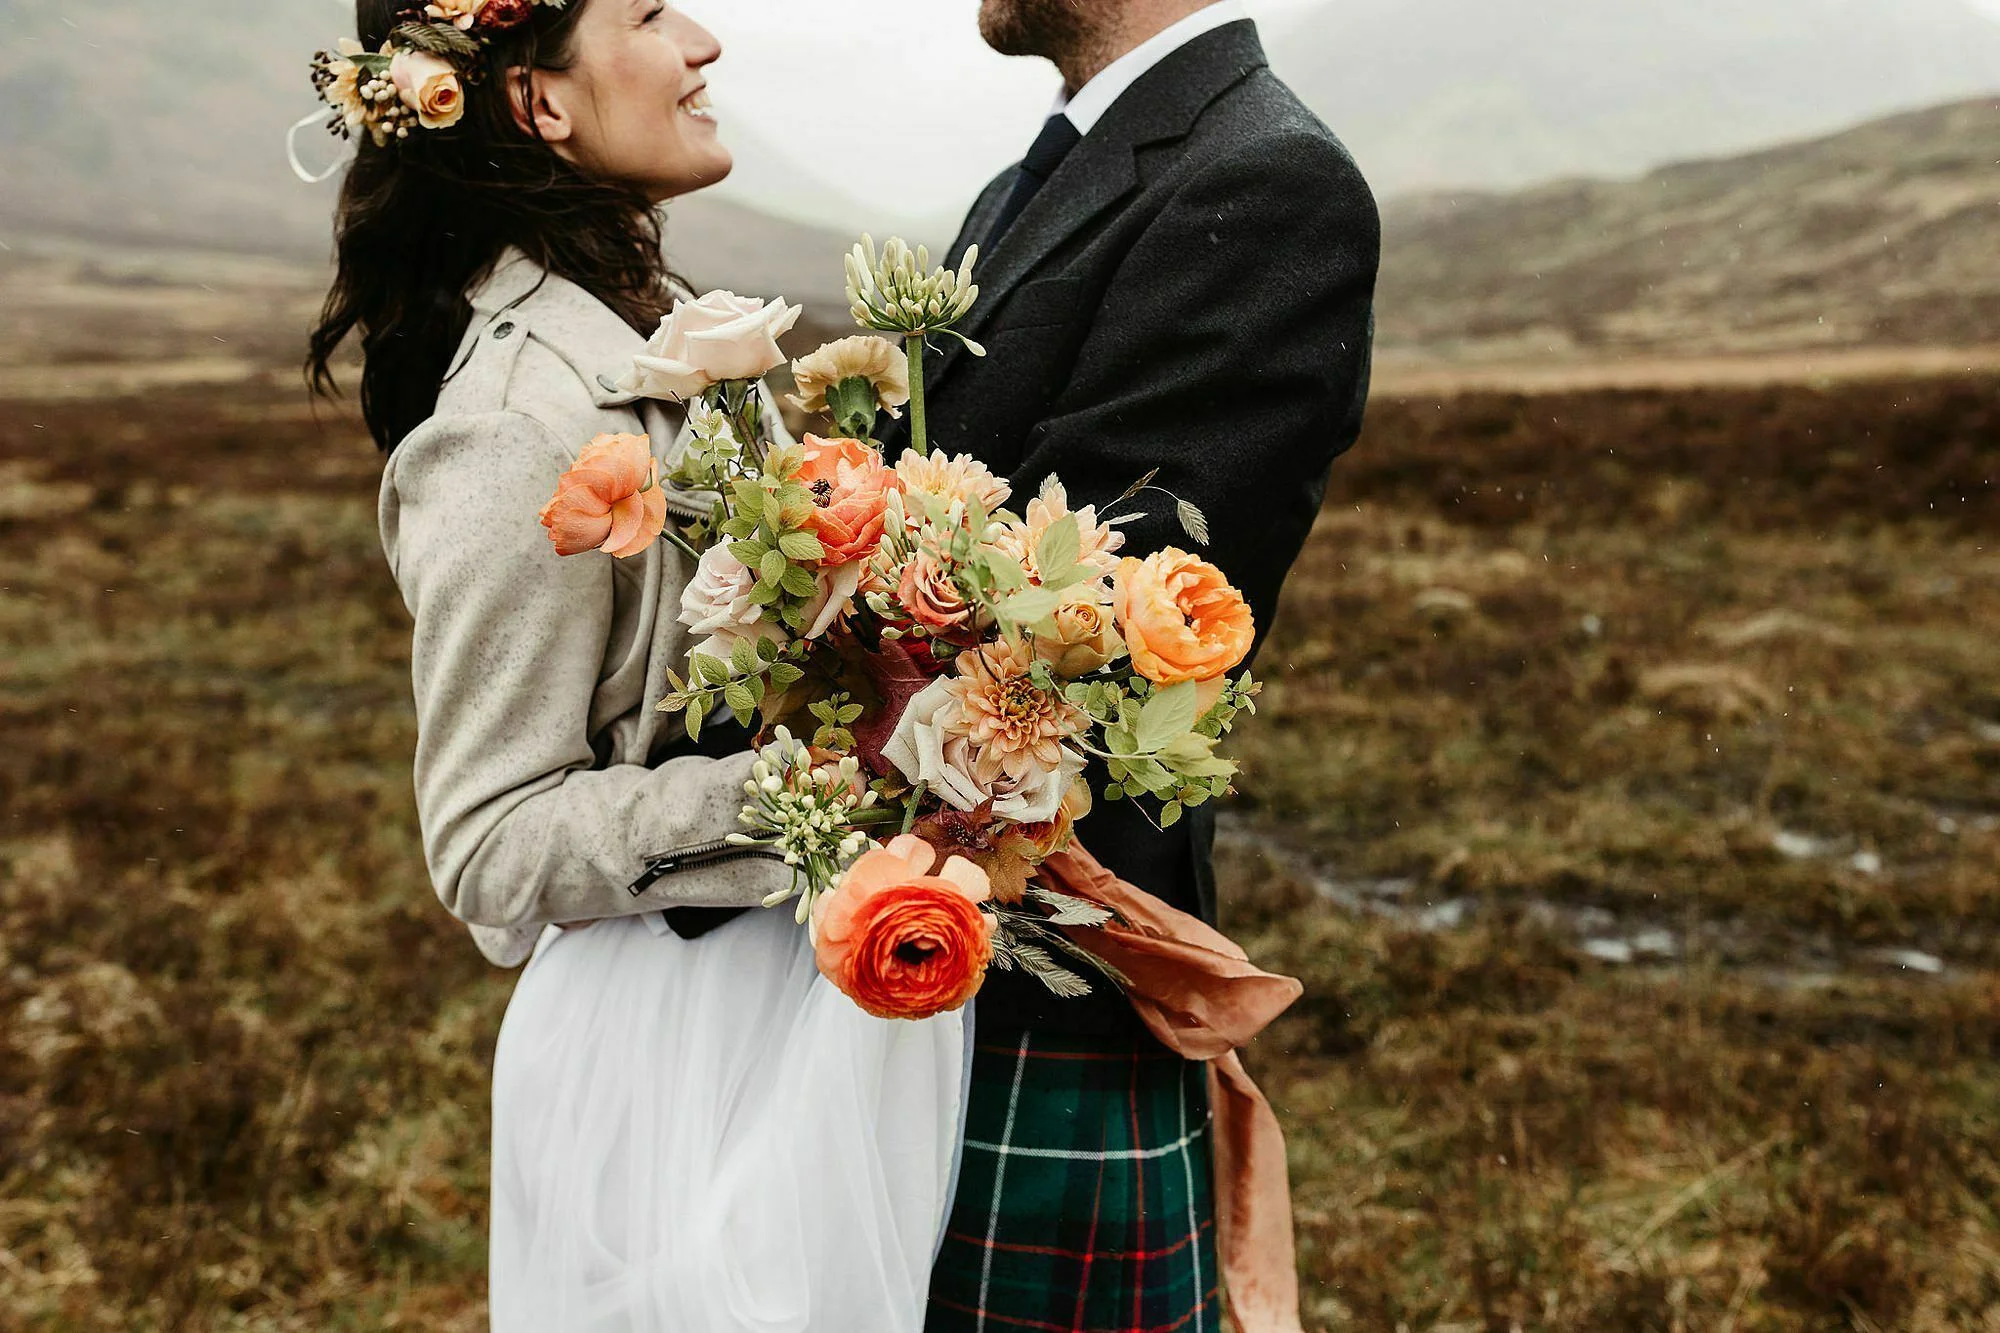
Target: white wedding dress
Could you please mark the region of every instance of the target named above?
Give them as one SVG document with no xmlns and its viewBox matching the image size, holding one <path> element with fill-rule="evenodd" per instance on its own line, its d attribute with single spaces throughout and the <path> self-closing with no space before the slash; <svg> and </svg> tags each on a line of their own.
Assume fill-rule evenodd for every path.
<svg viewBox="0 0 2000 1333">
<path fill-rule="evenodd" d="M 919 1023 L 872 1019 L 818 975 L 805 932 L 781 909 L 753 913 L 694 941 L 675 937 L 654 914 L 545 933 L 513 996 L 499 1038 L 494 1071 L 490 1309 L 494 1333 L 921 1333 L 929 1274 L 951 1198 L 968 1063 L 967 1018 L 954 1014 Z"/>
</svg>

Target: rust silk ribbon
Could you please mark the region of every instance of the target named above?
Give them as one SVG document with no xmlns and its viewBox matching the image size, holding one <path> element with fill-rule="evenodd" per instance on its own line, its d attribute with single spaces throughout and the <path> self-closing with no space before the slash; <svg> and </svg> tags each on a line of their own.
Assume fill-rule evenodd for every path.
<svg viewBox="0 0 2000 1333">
<path fill-rule="evenodd" d="M 1270 1105 L 1242 1065 L 1238 1052 L 1303 993 L 1300 981 L 1256 968 L 1239 945 L 1197 918 L 1118 878 L 1077 843 L 1043 863 L 1039 873 L 1048 887 L 1110 908 L 1120 919 L 1102 928 L 1067 928 L 1072 938 L 1131 979 L 1127 994 L 1145 1025 L 1169 1050 L 1208 1066 L 1217 1197 L 1217 1240 L 1229 1311 L 1240 1333 L 1302 1333 L 1289 1182 L 1282 1130 Z"/>
</svg>

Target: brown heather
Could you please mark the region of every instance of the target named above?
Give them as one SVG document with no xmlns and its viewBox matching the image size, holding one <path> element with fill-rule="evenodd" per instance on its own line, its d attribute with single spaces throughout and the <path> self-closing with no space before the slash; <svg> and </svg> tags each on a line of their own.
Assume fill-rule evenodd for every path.
<svg viewBox="0 0 2000 1333">
<path fill-rule="evenodd" d="M 1761 390 L 1383 401 L 1337 482 L 1264 659 L 1265 711 L 1238 733 L 1248 768 L 1223 846 L 1231 924 L 1262 962 L 1303 975 L 1309 994 L 1259 1045 L 1254 1062 L 1289 1126 L 1311 1329 L 1588 1331 L 2000 1330 L 2000 902 L 1999 379 Z M 315 422 L 297 394 L 247 380 L 235 388 L 0 404 L 0 1327 L 9 1330 L 472 1330 L 482 1327 L 487 1069 L 508 989 L 431 898 L 412 822 L 406 621 L 375 545 L 376 454 L 354 420 Z M 1653 925 L 1696 941 L 1685 958 L 1622 968 L 1597 961 L 1564 923 L 1588 907 L 1625 933 Z M 1471 923 L 1446 930 L 1340 908 L 1314 887 L 1330 877 L 1386 902 L 1458 904 Z M 1929 949 L 1951 965 L 1939 978 L 1880 965 L 1874 949 Z"/>
</svg>

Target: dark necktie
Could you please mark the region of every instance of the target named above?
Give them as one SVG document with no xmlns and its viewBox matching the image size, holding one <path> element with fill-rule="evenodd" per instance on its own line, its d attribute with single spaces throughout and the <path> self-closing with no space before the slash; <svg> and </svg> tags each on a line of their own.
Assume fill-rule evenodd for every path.
<svg viewBox="0 0 2000 1333">
<path fill-rule="evenodd" d="M 1059 113 L 1050 117 L 1020 164 L 1018 178 L 985 242 L 988 249 L 997 244 L 1032 199 L 1081 140 L 1082 136 L 1066 115 Z"/>
</svg>

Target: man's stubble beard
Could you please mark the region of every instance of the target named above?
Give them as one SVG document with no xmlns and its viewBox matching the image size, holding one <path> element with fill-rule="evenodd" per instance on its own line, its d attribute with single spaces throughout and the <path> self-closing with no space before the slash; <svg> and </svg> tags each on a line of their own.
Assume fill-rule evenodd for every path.
<svg viewBox="0 0 2000 1333">
<path fill-rule="evenodd" d="M 987 44 L 1002 55 L 1043 57 L 1067 71 L 1086 61 L 1102 41 L 1100 24 L 1092 19 L 1093 7 L 1105 4 L 1108 0 L 982 0 L 979 15 L 980 32 Z"/>
</svg>

